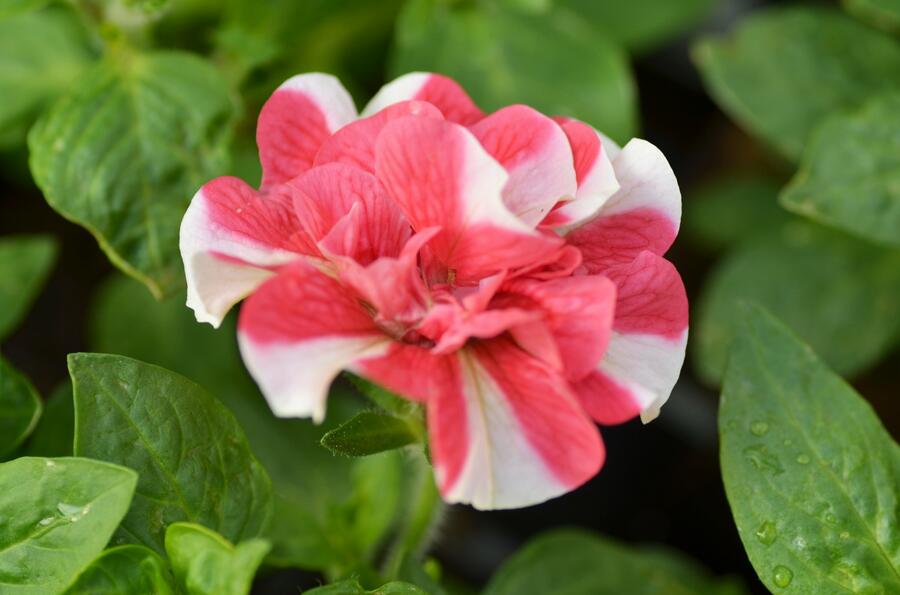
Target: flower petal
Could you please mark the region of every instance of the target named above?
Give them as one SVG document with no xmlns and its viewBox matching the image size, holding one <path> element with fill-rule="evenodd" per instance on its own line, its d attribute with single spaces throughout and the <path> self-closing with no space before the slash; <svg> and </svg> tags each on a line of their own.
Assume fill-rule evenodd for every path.
<svg viewBox="0 0 900 595">
<path fill-rule="evenodd" d="M 632 263 L 611 268 L 606 273 L 617 284 L 618 294 L 612 337 L 598 370 L 604 377 L 588 379 L 585 385 L 576 385 L 575 389 L 587 410 L 600 423 L 618 423 L 610 420 L 628 411 L 639 412 L 645 424 L 655 418 L 668 398 L 678 378 L 684 360 L 688 331 L 688 304 L 683 284 L 673 265 L 654 253 L 644 252 Z"/>
<path fill-rule="evenodd" d="M 306 170 L 312 165 L 317 152 L 324 141 L 332 134 L 356 118 L 356 109 L 352 99 L 338 79 L 330 75 L 319 73 L 310 73 L 292 77 L 283 83 L 266 102 L 259 115 L 256 136 L 263 171 L 262 188 L 285 182 Z"/>
<path fill-rule="evenodd" d="M 422 101 L 410 100 L 390 105 L 373 115 L 348 124 L 326 140 L 317 153 L 315 159 L 316 166 L 328 163 L 337 162 L 354 166 L 370 173 L 374 173 L 375 163 L 374 149 L 378 135 L 387 123 L 396 118 L 406 116 L 428 117 L 438 119 L 443 119 L 441 112 L 431 104 Z"/>
<path fill-rule="evenodd" d="M 565 118 L 556 118 L 565 133 L 572 151 L 577 182 L 577 190 L 574 200 L 562 203 L 548 215 L 542 223 L 562 231 L 574 228 L 590 219 L 620 187 L 610 159 L 610 151 L 607 143 L 599 133 L 590 126 L 579 121 Z"/>
<path fill-rule="evenodd" d="M 577 185 L 572 151 L 565 133 L 556 122 L 533 109 L 523 105 L 514 105 L 499 110 L 479 121 L 470 128 L 487 152 L 507 170 L 509 178 L 503 189 L 503 199 L 508 209 L 530 226 L 535 227 L 559 201 L 568 201 L 575 198 Z"/>
<path fill-rule="evenodd" d="M 380 354 L 389 347 L 389 339 L 377 329 L 371 317 L 350 291 L 306 262 L 300 262 L 283 269 L 253 293 L 241 310 L 238 332 L 239 345 L 244 362 L 275 414 L 280 417 L 311 417 L 318 423 L 324 419 L 328 389 L 335 376 L 358 358 Z"/>
<path fill-rule="evenodd" d="M 570 491 L 594 476 L 602 465 L 605 454 L 598 430 L 583 411 L 563 379 L 543 363 L 531 357 L 505 338 L 479 343 L 459 354 L 462 380 L 456 385 L 457 391 L 446 390 L 428 402 L 428 421 L 436 474 L 441 493 L 446 501 L 470 503 L 477 509 L 501 509 L 533 505 Z"/>
<path fill-rule="evenodd" d="M 260 194 L 238 178 L 220 177 L 205 184 L 194 197 L 183 218 L 180 230 L 180 249 L 184 264 L 187 283 L 187 305 L 194 310 L 197 320 L 217 327 L 232 306 L 251 292 L 272 274 L 272 270 L 316 249 L 302 231 L 290 203 L 278 194 Z"/>
<path fill-rule="evenodd" d="M 383 129 L 376 146 L 376 170 L 378 178 L 416 230 L 439 226 L 443 229 L 429 244 L 429 253 L 454 276 L 458 285 L 474 282 L 499 271 L 525 265 L 554 251 L 561 245 L 561 239 L 536 232 L 524 224 L 505 207 L 501 193 L 508 176 L 501 166 L 487 154 L 473 135 L 461 126 L 442 120 L 406 117 L 394 120 Z"/>
<path fill-rule="evenodd" d="M 408 100 L 416 100 L 428 102 L 438 108 L 447 120 L 465 125 L 470 125 L 481 119 L 483 114 L 458 83 L 446 76 L 434 73 L 414 72 L 399 77 L 382 87 L 363 110 L 363 116 L 370 116 L 393 104 Z"/>
<path fill-rule="evenodd" d="M 586 268 L 591 272 L 601 272 L 612 265 L 631 262 L 641 251 L 648 250 L 661 256 L 670 247 L 678 232 L 681 214 L 681 195 L 675 176 L 662 153 L 648 142 L 635 138 L 614 158 L 613 164 L 620 188 L 601 208 L 597 217 L 566 235 L 567 242 L 581 250 Z"/>
</svg>

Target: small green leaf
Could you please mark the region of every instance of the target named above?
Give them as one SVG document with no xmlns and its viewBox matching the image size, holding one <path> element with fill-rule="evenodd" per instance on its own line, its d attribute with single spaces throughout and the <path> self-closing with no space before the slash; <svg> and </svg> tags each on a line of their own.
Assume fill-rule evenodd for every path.
<svg viewBox="0 0 900 595">
<path fill-rule="evenodd" d="M 143 544 L 162 553 L 165 527 L 176 521 L 198 522 L 236 541 L 255 537 L 265 529 L 272 511 L 271 482 L 266 472 L 251 452 L 243 432 L 232 414 L 201 387 L 173 372 L 121 356 L 93 354 L 74 354 L 69 356 L 69 368 L 73 383 L 76 419 L 74 452 L 79 455 L 122 464 L 139 472 L 140 478 L 132 507 L 118 534 L 120 541 Z"/>
<path fill-rule="evenodd" d="M 815 131 L 804 151 L 800 169 L 781 195 L 782 204 L 789 210 L 820 222 L 847 230 L 869 240 L 900 246 L 900 92 L 871 99 L 861 109 L 831 116 Z"/>
<path fill-rule="evenodd" d="M 0 145 L 18 145 L 23 142 L 29 126 L 49 104 L 68 89 L 92 63 L 95 57 L 76 15 L 70 10 L 55 8 L 39 12 L 27 12 L 46 3 L 38 0 L 3 0 L 0 4 L 0 98 Z"/>
<path fill-rule="evenodd" d="M 365 456 L 403 447 L 418 442 L 418 437 L 408 423 L 402 419 L 389 415 L 372 411 L 362 411 L 341 425 L 325 434 L 321 440 L 321 444 L 335 454 L 354 457 Z"/>
<path fill-rule="evenodd" d="M 733 582 L 713 579 L 693 562 L 676 553 L 644 552 L 630 548 L 582 530 L 563 529 L 546 533 L 532 540 L 508 559 L 494 575 L 482 595 L 544 595 L 548 593 L 564 593 L 568 595 L 656 595 L 739 594 L 744 590 Z"/>
<path fill-rule="evenodd" d="M 63 595 L 171 595 L 175 592 L 173 578 L 165 561 L 154 550 L 138 545 L 123 545 L 106 550 L 91 563 L 79 576 L 75 582 Z"/>
<path fill-rule="evenodd" d="M 715 4 L 714 0 L 631 0 L 624 2 L 615 2 L 592 0 L 553 0 L 557 6 L 569 8 L 589 20 L 612 39 L 633 51 L 646 51 L 684 32 L 697 25 L 708 15 Z"/>
<path fill-rule="evenodd" d="M 305 591 L 305 595 L 428 595 L 428 593 L 414 585 L 408 583 L 396 581 L 385 584 L 373 590 L 367 590 L 361 586 L 359 582 L 355 579 L 350 579 Z"/>
<path fill-rule="evenodd" d="M 403 417 L 411 415 L 419 405 L 407 399 L 405 399 L 383 387 L 371 382 L 366 379 L 351 373 L 346 372 L 342 375 L 347 378 L 354 387 L 364 396 L 370 400 L 376 405 L 388 413 Z"/>
<path fill-rule="evenodd" d="M 497 3 L 449 3 L 438 0 L 411 0 L 398 20 L 391 71 L 396 75 L 418 70 L 440 72 L 456 79 L 483 109 L 491 111 L 510 104 L 525 103 L 547 114 L 572 116 L 584 120 L 621 143 L 635 133 L 637 117 L 634 87 L 627 59 L 620 48 L 587 22 L 570 11 L 552 11 L 537 15 L 506 9 Z"/>
<path fill-rule="evenodd" d="M 734 313 L 736 304 L 742 300 L 755 301 L 768 308 L 789 324 L 820 353 L 823 358 L 843 374 L 855 374 L 872 365 L 890 349 L 900 335 L 900 256 L 900 250 L 885 250 L 842 233 L 801 221 L 793 221 L 740 245 L 717 265 L 697 302 L 692 346 L 694 363 L 701 378 L 711 385 L 717 385 L 724 371 L 729 345 L 739 330 Z"/>
<path fill-rule="evenodd" d="M 783 325 L 759 307 L 746 306 L 741 310 L 741 331 L 732 348 L 719 410 L 721 465 L 726 492 L 743 544 L 762 582 L 776 594 L 789 587 L 791 593 L 900 593 L 900 525 L 896 516 L 900 502 L 900 450 L 868 404 Z"/>
<path fill-rule="evenodd" d="M 30 456 L 55 457 L 60 456 L 72 456 L 73 452 L 74 430 L 74 409 L 71 383 L 66 381 L 55 389 L 43 404 L 43 412 L 35 429 L 25 444 L 24 454 Z"/>
<path fill-rule="evenodd" d="M 156 52 L 144 54 L 119 53 L 80 78 L 74 88 L 45 114 L 29 134 L 30 162 L 32 173 L 50 205 L 62 215 L 92 232 L 115 266 L 145 283 L 157 298 L 183 285 L 178 242 L 179 225 L 186 207 L 200 185 L 222 171 L 235 107 L 224 80 L 212 65 L 191 54 L 175 52 Z"/>
<path fill-rule="evenodd" d="M 844 7 L 852 14 L 862 20 L 878 28 L 891 32 L 900 32 L 900 0 L 843 0 Z"/>
<path fill-rule="evenodd" d="M 0 239 L 0 340 L 6 337 L 20 322 L 48 276 L 56 259 L 57 248 L 52 236 L 12 236 Z"/>
<path fill-rule="evenodd" d="M 719 251 L 737 244 L 764 231 L 777 228 L 791 217 L 778 204 L 777 198 L 780 187 L 775 181 L 764 177 L 732 174 L 702 187 L 688 196 L 684 203 L 683 232 L 693 243 L 712 250 Z"/>
<path fill-rule="evenodd" d="M 40 398 L 36 391 L 27 378 L 10 365 L 4 358 L 0 355 L 0 460 L 16 449 L 34 429 L 41 415 L 42 407 Z"/>
<path fill-rule="evenodd" d="M 762 10 L 743 20 L 735 33 L 730 38 L 702 40 L 695 48 L 694 55 L 710 93 L 735 120 L 792 159 L 798 158 L 813 128 L 834 111 L 854 107 L 874 94 L 900 89 L 900 45 L 888 36 L 868 28 L 834 9 L 795 6 Z"/>
<path fill-rule="evenodd" d="M 81 571 L 101 552 L 128 509 L 138 477 L 132 470 L 102 462 L 76 458 L 37 458 L 25 457 L 0 465 L 0 552 L 0 582 L 3 592 L 11 594 L 50 595 L 61 593 Z"/>
<path fill-rule="evenodd" d="M 188 523 L 175 523 L 168 527 L 165 537 L 165 548 L 179 583 L 186 588 L 188 595 L 245 595 L 249 593 L 254 575 L 271 547 L 267 540 L 253 539 L 234 545 L 215 532 L 199 525 Z"/>
</svg>

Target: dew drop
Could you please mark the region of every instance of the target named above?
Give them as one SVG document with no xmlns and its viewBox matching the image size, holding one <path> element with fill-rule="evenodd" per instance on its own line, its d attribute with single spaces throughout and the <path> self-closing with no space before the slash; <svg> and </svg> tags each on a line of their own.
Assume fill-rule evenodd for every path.
<svg viewBox="0 0 900 595">
<path fill-rule="evenodd" d="M 774 568 L 773 581 L 777 587 L 785 588 L 789 586 L 793 578 L 793 573 L 787 566 L 779 565 Z"/>
<path fill-rule="evenodd" d="M 779 475 L 785 471 L 777 456 L 769 452 L 767 448 L 763 445 L 754 445 L 744 449 L 743 453 L 749 461 L 757 470 L 769 472 L 775 475 Z"/>
<path fill-rule="evenodd" d="M 789 446 L 793 445 L 793 441 L 790 439 L 785 439 L 783 442 L 784 446 Z"/>
<path fill-rule="evenodd" d="M 53 522 L 54 518 L 55 517 L 48 517 L 41 519 L 38 524 L 41 526 L 46 526 Z"/>
<path fill-rule="evenodd" d="M 844 531 L 839 534 L 840 539 L 845 539 L 845 540 L 850 538 L 850 533 L 846 531 Z"/>
<path fill-rule="evenodd" d="M 796 459 L 797 463 L 804 465 L 808 464 L 810 461 L 810 457 L 806 454 L 799 454 Z"/>
<path fill-rule="evenodd" d="M 61 502 L 57 504 L 57 509 L 61 515 L 71 522 L 76 522 L 79 520 L 88 512 L 88 508 Z"/>
<path fill-rule="evenodd" d="M 765 545 L 770 545 L 777 539 L 777 530 L 775 524 L 770 521 L 764 521 L 756 531 L 755 534 L 758 540 Z"/>
<path fill-rule="evenodd" d="M 824 519 L 827 523 L 832 524 L 833 524 L 837 523 L 837 519 L 835 515 L 834 514 L 830 512 L 826 512 L 824 515 Z"/>
<path fill-rule="evenodd" d="M 46 467 L 54 467 L 56 466 L 56 462 L 49 459 L 48 458 L 45 462 Z"/>
<path fill-rule="evenodd" d="M 769 430 L 769 425 L 764 421 L 759 420 L 751 423 L 750 428 L 751 433 L 757 436 L 762 436 L 766 434 Z"/>
</svg>

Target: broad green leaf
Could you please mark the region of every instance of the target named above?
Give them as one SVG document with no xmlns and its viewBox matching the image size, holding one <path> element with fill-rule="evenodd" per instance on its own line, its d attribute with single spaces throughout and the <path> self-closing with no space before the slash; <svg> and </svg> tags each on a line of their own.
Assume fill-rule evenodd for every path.
<svg viewBox="0 0 900 595">
<path fill-rule="evenodd" d="M 850 13 L 864 21 L 871 24 L 876 27 L 895 33 L 900 31 L 900 0 L 843 0 L 844 6 Z"/>
<path fill-rule="evenodd" d="M 762 234 L 739 246 L 719 263 L 712 273 L 695 305 L 696 309 L 692 347 L 694 364 L 702 379 L 712 385 L 718 384 L 724 371 L 729 345 L 737 333 L 736 304 L 743 299 L 758 302 L 784 320 L 842 374 L 850 375 L 860 372 L 877 362 L 895 344 L 900 332 L 900 250 L 885 250 L 842 233 L 801 221 L 793 221 L 768 233 Z"/>
<path fill-rule="evenodd" d="M 219 330 L 197 323 L 180 298 L 157 302 L 135 281 L 117 275 L 102 286 L 93 305 L 90 324 L 92 350 L 118 353 L 160 365 L 192 378 L 215 393 L 233 411 L 246 432 L 250 445 L 273 479 L 276 519 L 266 536 L 274 545 L 268 561 L 279 566 L 296 566 L 319 570 L 346 566 L 376 547 L 390 527 L 384 525 L 384 517 L 395 515 L 398 506 L 399 458 L 392 452 L 355 461 L 332 455 L 319 445 L 322 435 L 353 415 L 359 407 L 346 388 L 340 385 L 332 389 L 326 421 L 319 427 L 308 420 L 275 418 L 246 372 L 237 350 L 233 320 L 229 317 Z M 371 498 L 354 495 L 358 489 L 367 489 L 373 480 L 376 486 Z M 368 528 L 356 532 L 353 523 L 361 523 Z M 377 514 L 359 513 L 360 509 L 374 509 Z M 381 535 L 373 537 L 380 526 Z"/>
<path fill-rule="evenodd" d="M 742 309 L 740 334 L 732 348 L 719 410 L 720 454 L 724 485 L 741 539 L 753 565 L 764 584 L 775 593 L 900 593 L 900 524 L 896 515 L 900 505 L 900 450 L 868 404 L 783 325 L 759 307 L 746 306 Z"/>
<path fill-rule="evenodd" d="M 72 456 L 73 452 L 74 428 L 74 409 L 71 383 L 66 381 L 55 389 L 46 400 L 43 405 L 43 411 L 38 424 L 26 443 L 24 449 L 24 454 L 31 456 L 53 457 L 62 456 Z"/>
<path fill-rule="evenodd" d="M 873 94 L 900 89 L 900 44 L 888 36 L 873 30 L 834 9 L 807 7 L 782 7 L 760 11 L 742 21 L 737 30 L 729 38 L 702 40 L 695 48 L 695 57 L 708 89 L 720 105 L 742 125 L 792 159 L 798 158 L 812 130 L 826 116 L 837 110 L 856 106 Z"/>
<path fill-rule="evenodd" d="M 26 12 L 42 3 L 34 0 L 3 0 L 0 4 L 0 98 L 0 146 L 23 143 L 28 128 L 49 103 L 65 92 L 93 62 L 95 57 L 77 17 L 72 11 L 56 8 L 39 12 Z"/>
<path fill-rule="evenodd" d="M 385 584 L 373 590 L 368 590 L 362 587 L 358 581 L 354 579 L 350 579 L 306 591 L 305 595 L 428 595 L 428 593 L 414 585 L 408 583 L 396 581 Z"/>
<path fill-rule="evenodd" d="M 169 51 L 135 55 L 124 50 L 81 77 L 77 85 L 45 114 L 29 134 L 30 162 L 32 173 L 50 205 L 62 215 L 89 230 L 115 265 L 146 284 L 157 298 L 184 285 L 178 246 L 179 225 L 186 207 L 200 185 L 222 171 L 235 105 L 220 74 L 207 62 L 190 54 Z"/>
<path fill-rule="evenodd" d="M 636 104 L 633 82 L 625 54 L 600 31 L 570 11 L 552 11 L 546 14 L 534 15 L 506 9 L 495 3 L 449 3 L 438 0 L 410 0 L 398 22 L 391 70 L 396 75 L 412 71 L 437 71 L 455 78 L 484 110 L 493 111 L 509 104 L 525 103 L 545 113 L 571 116 L 584 120 L 621 143 L 632 136 L 636 128 Z"/>
<path fill-rule="evenodd" d="M 78 455 L 118 463 L 138 471 L 140 478 L 133 504 L 118 533 L 119 542 L 141 543 L 162 553 L 165 527 L 176 521 L 197 522 L 218 531 L 228 539 L 238 541 L 254 537 L 263 532 L 272 513 L 271 480 L 250 450 L 243 432 L 232 414 L 200 386 L 173 372 L 121 356 L 94 354 L 74 354 L 69 356 L 69 368 L 73 383 L 76 421 L 74 452 Z"/>
<path fill-rule="evenodd" d="M 25 457 L 0 465 L 0 552 L 0 584 L 5 595 L 57 595 L 101 552 L 128 509 L 138 477 L 132 470 L 103 462 L 77 458 L 40 458 Z"/>
<path fill-rule="evenodd" d="M 0 356 L 0 460 L 17 448 L 34 429 L 42 413 L 42 405 L 39 395 L 26 377 Z"/>
<path fill-rule="evenodd" d="M 166 562 L 154 550 L 138 545 L 123 545 L 106 550 L 91 563 L 79 576 L 73 585 L 66 590 L 64 595 L 171 595 L 175 594 L 173 578 Z"/>
<path fill-rule="evenodd" d="M 404 420 L 390 415 L 372 411 L 364 411 L 322 436 L 321 444 L 334 454 L 355 457 L 361 457 L 403 447 L 418 442 L 419 438 L 411 426 Z"/>
<path fill-rule="evenodd" d="M 648 50 L 682 33 L 699 24 L 709 14 L 716 0 L 630 0 L 626 2 L 617 2 L 605 0 L 554 0 L 556 5 L 569 8 L 589 20 L 613 39 L 631 50 L 637 51 Z"/>
<path fill-rule="evenodd" d="M 215 532 L 199 525 L 188 523 L 175 523 L 168 527 L 165 537 L 165 548 L 179 583 L 185 587 L 188 595 L 245 595 L 249 592 L 255 573 L 270 549 L 270 545 L 265 539 L 253 539 L 234 545 Z"/>
<path fill-rule="evenodd" d="M 721 250 L 741 242 L 761 232 L 778 227 L 789 219 L 789 215 L 778 205 L 779 184 L 769 178 L 744 175 L 731 175 L 717 180 L 699 189 L 688 196 L 684 204 L 683 233 L 694 243 L 713 250 Z"/>
<path fill-rule="evenodd" d="M 57 245 L 51 236 L 11 236 L 0 239 L 0 340 L 6 337 L 20 322 L 48 276 L 56 259 Z"/>
<path fill-rule="evenodd" d="M 900 246 L 900 92 L 871 99 L 861 109 L 832 116 L 816 129 L 804 151 L 799 171 L 781 195 L 782 204 L 789 210 L 826 224 L 841 228 L 870 240 Z"/>
<path fill-rule="evenodd" d="M 532 540 L 508 559 L 494 575 L 482 595 L 543 595 L 549 593 L 564 595 L 647 595 L 651 594 L 668 595 L 734 594 L 743 592 L 740 586 L 731 582 L 713 579 L 693 562 L 673 552 L 668 554 L 642 552 L 582 530 L 562 529 L 546 533 Z"/>
</svg>

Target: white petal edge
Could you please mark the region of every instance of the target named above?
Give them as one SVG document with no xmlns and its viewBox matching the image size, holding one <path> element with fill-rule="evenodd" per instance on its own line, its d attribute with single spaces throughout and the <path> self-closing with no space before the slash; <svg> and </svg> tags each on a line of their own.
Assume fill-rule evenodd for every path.
<svg viewBox="0 0 900 595">
<path fill-rule="evenodd" d="M 276 91 L 285 90 L 300 92 L 312 99 L 324 115 L 329 131 L 334 132 L 349 123 L 357 119 L 357 111 L 353 99 L 337 77 L 329 74 L 315 72 L 296 75 L 283 82 Z"/>
<path fill-rule="evenodd" d="M 427 82 L 432 73 L 425 72 L 413 72 L 401 76 L 384 85 L 369 102 L 362 111 L 361 117 L 368 117 L 391 105 L 403 101 L 414 99 Z"/>
</svg>

